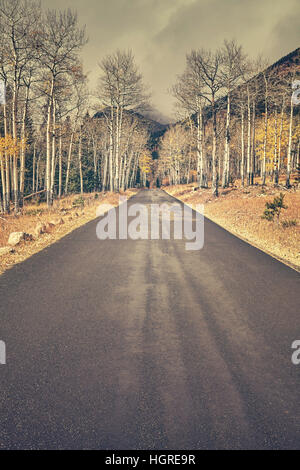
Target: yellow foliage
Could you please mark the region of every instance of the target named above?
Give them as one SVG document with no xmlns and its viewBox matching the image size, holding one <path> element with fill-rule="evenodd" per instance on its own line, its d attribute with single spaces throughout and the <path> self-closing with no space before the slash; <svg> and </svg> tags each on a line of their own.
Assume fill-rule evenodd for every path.
<svg viewBox="0 0 300 470">
<path fill-rule="evenodd" d="M 266 147 L 267 171 L 272 169 L 274 165 L 275 147 L 277 140 L 277 158 L 286 159 L 289 135 L 289 116 L 285 114 L 281 123 L 281 115 L 277 114 L 277 123 L 274 114 L 268 120 L 267 143 Z M 256 146 L 257 153 L 260 159 L 263 159 L 264 149 L 265 126 L 264 115 L 258 122 L 256 128 L 256 140 L 257 148 Z M 293 142 L 295 142 L 299 139 L 300 133 L 300 124 L 299 119 L 295 119 L 293 127 L 292 136 Z M 280 155 L 279 154 L 279 148 L 281 148 Z M 281 133 L 281 139 L 280 136 L 280 131 Z"/>
<path fill-rule="evenodd" d="M 20 152 L 26 148 L 26 139 L 15 139 L 10 135 L 5 136 L 7 137 L 0 137 L 0 161 L 2 162 L 4 161 L 4 157 L 5 155 L 10 156 L 19 156 Z"/>
<path fill-rule="evenodd" d="M 139 165 L 142 173 L 147 175 L 148 174 L 151 172 L 152 158 L 150 152 L 145 152 L 147 153 L 142 154 L 139 159 Z"/>
</svg>

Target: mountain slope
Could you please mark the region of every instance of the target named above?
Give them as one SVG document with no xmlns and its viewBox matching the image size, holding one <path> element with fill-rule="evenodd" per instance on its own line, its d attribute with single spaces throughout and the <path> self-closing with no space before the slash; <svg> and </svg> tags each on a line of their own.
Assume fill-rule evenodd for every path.
<svg viewBox="0 0 300 470">
<path fill-rule="evenodd" d="M 150 118 L 145 116 L 138 112 L 130 110 L 125 110 L 124 112 L 126 117 L 132 119 L 137 119 L 139 124 L 142 128 L 146 129 L 149 134 L 149 138 L 148 145 L 151 151 L 155 152 L 160 138 L 165 133 L 169 126 L 161 123 Z M 97 112 L 94 116 L 94 119 L 103 119 L 107 115 L 109 115 L 110 111 L 109 109 Z"/>
</svg>

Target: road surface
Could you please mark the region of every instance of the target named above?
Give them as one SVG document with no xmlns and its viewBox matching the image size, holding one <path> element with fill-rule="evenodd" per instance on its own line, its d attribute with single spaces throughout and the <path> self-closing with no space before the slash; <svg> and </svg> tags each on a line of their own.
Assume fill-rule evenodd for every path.
<svg viewBox="0 0 300 470">
<path fill-rule="evenodd" d="M 275 449 L 300 448 L 300 367 L 291 364 L 292 342 L 300 337 L 299 290 L 299 274 L 288 267 L 230 234 L 209 220 L 205 220 L 205 245 L 201 251 L 185 251 L 185 241 L 151 240 L 97 240 L 95 220 L 2 275 L 0 279 L 0 339 L 5 341 L 7 349 L 7 365 L 0 365 L 0 449 Z M 160 190 L 140 191 L 129 203 L 175 202 L 172 198 Z"/>
</svg>

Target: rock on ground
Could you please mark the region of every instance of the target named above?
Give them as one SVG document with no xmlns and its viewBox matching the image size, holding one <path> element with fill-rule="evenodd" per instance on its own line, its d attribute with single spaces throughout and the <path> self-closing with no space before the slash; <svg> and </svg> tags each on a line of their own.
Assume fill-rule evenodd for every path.
<svg viewBox="0 0 300 470">
<path fill-rule="evenodd" d="M 10 234 L 8 242 L 8 245 L 12 246 L 16 246 L 22 241 L 28 241 L 32 240 L 32 235 L 28 234 L 24 232 L 15 232 Z"/>
<path fill-rule="evenodd" d="M 48 222 L 46 225 L 46 232 L 47 232 L 53 228 L 54 228 L 54 224 L 52 222 Z"/>
<path fill-rule="evenodd" d="M 38 236 L 46 232 L 46 226 L 44 224 L 40 223 L 35 227 L 34 234 L 34 235 Z"/>
<path fill-rule="evenodd" d="M 64 224 L 64 220 L 61 218 L 59 219 L 53 220 L 52 219 L 50 223 L 54 225 L 54 226 L 58 225 L 62 225 Z"/>
</svg>

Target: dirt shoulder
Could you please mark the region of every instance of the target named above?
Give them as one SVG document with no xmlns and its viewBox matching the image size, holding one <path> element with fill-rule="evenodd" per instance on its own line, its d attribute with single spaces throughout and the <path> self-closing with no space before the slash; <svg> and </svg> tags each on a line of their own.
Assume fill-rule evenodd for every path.
<svg viewBox="0 0 300 470">
<path fill-rule="evenodd" d="M 136 194 L 138 190 L 129 190 L 124 193 L 120 194 L 111 193 L 99 194 L 95 199 L 95 194 L 84 195 L 81 199 L 78 195 L 65 198 L 60 201 L 55 203 L 54 207 L 49 210 L 45 204 L 38 205 L 34 204 L 26 205 L 18 216 L 13 214 L 6 216 L 1 216 L 0 221 L 0 249 L 8 246 L 9 234 L 16 232 L 24 232 L 32 235 L 32 241 L 23 241 L 15 247 L 9 247 L 13 251 L 6 254 L 0 255 L 0 275 L 14 265 L 22 262 L 33 255 L 49 246 L 81 226 L 96 218 L 96 213 L 97 207 L 101 204 L 109 204 L 115 207 L 119 205 L 119 195 L 129 198 Z M 45 232 L 39 235 L 34 234 L 38 225 L 42 225 L 46 228 Z"/>
<path fill-rule="evenodd" d="M 166 192 L 194 208 L 198 204 L 204 204 L 205 210 L 205 216 L 242 239 L 300 271 L 300 190 L 287 190 L 269 185 L 265 187 L 255 186 L 247 188 L 235 187 L 221 190 L 218 198 L 213 197 L 209 189 L 196 189 L 194 184 L 163 187 Z M 270 202 L 281 192 L 285 194 L 284 203 L 289 207 L 281 213 L 280 224 L 265 220 L 261 218 L 264 211 L 266 202 Z M 282 226 L 282 221 L 291 222 L 296 225 Z"/>
</svg>

